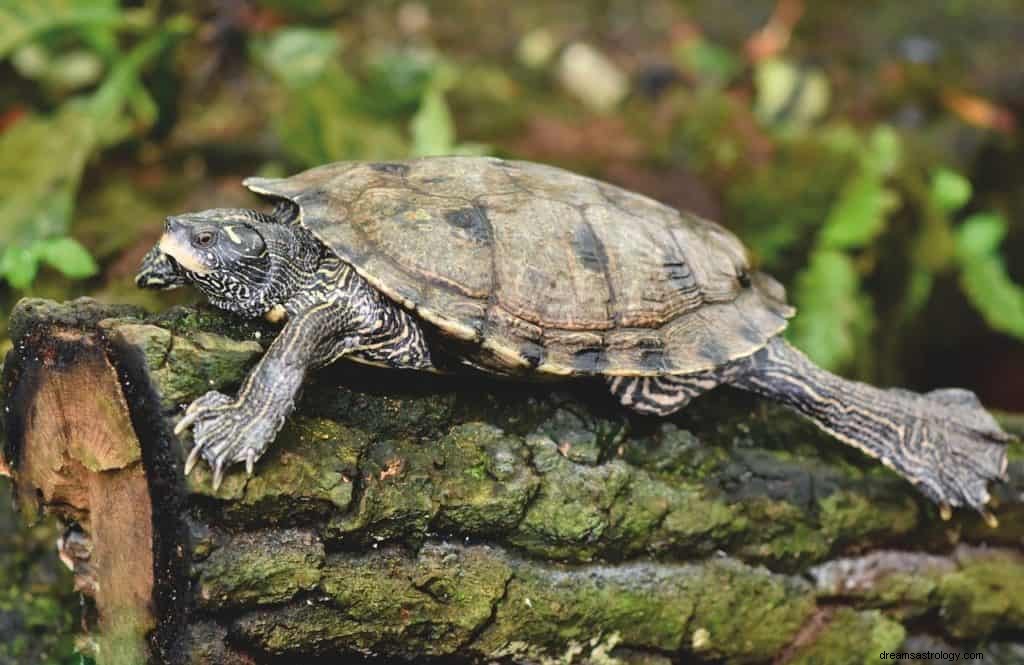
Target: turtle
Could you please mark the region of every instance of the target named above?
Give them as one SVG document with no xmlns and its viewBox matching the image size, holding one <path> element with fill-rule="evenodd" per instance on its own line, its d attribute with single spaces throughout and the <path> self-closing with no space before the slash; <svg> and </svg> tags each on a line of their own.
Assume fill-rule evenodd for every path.
<svg viewBox="0 0 1024 665">
<path fill-rule="evenodd" d="M 988 482 L 1005 478 L 1007 436 L 971 391 L 949 387 L 922 394 L 846 380 L 819 367 L 783 338 L 794 311 L 778 281 L 751 266 L 747 251 L 735 235 L 717 223 L 610 184 L 549 165 L 487 157 L 432 157 L 390 162 L 345 161 L 316 167 L 286 178 L 249 177 L 242 184 L 266 201 L 262 208 L 221 208 L 167 217 L 160 240 L 145 258 L 135 281 L 142 288 L 195 287 L 215 306 L 245 317 L 265 317 L 284 326 L 234 397 L 212 390 L 189 405 L 174 431 L 181 436 L 191 427 L 194 441 L 184 468 L 187 475 L 202 457 L 212 467 L 215 490 L 229 465 L 243 464 L 250 475 L 289 415 L 308 371 L 343 358 L 393 368 L 447 372 L 460 367 L 506 376 L 539 379 L 594 377 L 627 409 L 654 417 L 667 417 L 722 383 L 783 403 L 841 441 L 875 457 L 916 485 L 948 517 L 952 507 L 967 506 L 987 516 Z"/>
</svg>

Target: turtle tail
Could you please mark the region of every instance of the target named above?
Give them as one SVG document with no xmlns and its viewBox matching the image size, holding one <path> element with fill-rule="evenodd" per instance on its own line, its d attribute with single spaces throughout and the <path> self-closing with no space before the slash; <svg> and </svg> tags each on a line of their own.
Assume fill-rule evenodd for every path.
<svg viewBox="0 0 1024 665">
<path fill-rule="evenodd" d="M 996 519 L 984 508 L 990 497 L 987 486 L 990 480 L 1005 479 L 1007 461 L 1006 444 L 1009 438 L 972 392 L 961 389 L 942 389 L 923 394 L 900 389 L 882 389 L 836 376 L 818 367 L 799 351 L 777 336 L 758 352 L 730 367 L 723 382 L 777 401 L 799 412 L 836 438 L 876 458 L 908 479 L 930 498 L 941 505 L 943 518 L 950 516 L 950 506 L 968 506 L 980 512 L 992 526 Z"/>
</svg>

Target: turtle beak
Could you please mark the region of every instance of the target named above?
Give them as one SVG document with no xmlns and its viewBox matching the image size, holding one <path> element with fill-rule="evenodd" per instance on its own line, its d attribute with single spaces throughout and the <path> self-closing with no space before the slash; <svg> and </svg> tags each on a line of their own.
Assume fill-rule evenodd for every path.
<svg viewBox="0 0 1024 665">
<path fill-rule="evenodd" d="M 141 266 L 135 278 L 136 285 L 140 288 L 156 290 L 167 290 L 176 288 L 188 284 L 187 280 L 181 272 L 175 260 L 163 252 L 157 247 L 153 247 L 144 258 Z"/>
</svg>

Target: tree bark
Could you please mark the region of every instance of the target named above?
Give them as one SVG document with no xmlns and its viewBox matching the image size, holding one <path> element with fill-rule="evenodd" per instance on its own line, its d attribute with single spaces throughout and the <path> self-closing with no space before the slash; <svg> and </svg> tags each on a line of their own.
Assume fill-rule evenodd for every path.
<svg viewBox="0 0 1024 665">
<path fill-rule="evenodd" d="M 157 316 L 83 300 L 62 304 L 26 299 L 12 315 L 13 348 L 4 365 L 6 440 L 3 457 L 25 517 L 54 513 L 68 526 L 60 548 L 92 606 L 87 639 L 96 662 L 194 664 L 332 662 L 345 657 L 453 657 L 461 661 L 636 663 L 860 663 L 901 647 L 1024 653 L 1015 641 L 1024 629 L 1024 465 L 1020 443 L 1011 444 L 1010 481 L 994 489 L 999 529 L 963 512 L 948 522 L 905 481 L 782 409 L 725 388 L 702 398 L 677 417 L 661 420 L 628 415 L 595 383 L 526 385 L 477 376 L 439 377 L 338 364 L 311 377 L 296 412 L 251 479 L 234 468 L 216 494 L 202 464 L 186 479 L 181 472 L 188 445 L 171 434 L 182 407 L 212 388 L 231 392 L 275 335 L 273 328 L 204 309 L 177 308 Z"/>
</svg>

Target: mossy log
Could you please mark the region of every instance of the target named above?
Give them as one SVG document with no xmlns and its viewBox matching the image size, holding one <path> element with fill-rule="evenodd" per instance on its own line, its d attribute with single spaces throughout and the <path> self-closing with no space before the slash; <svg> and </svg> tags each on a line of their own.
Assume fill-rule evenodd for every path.
<svg viewBox="0 0 1024 665">
<path fill-rule="evenodd" d="M 60 550 L 92 608 L 85 643 L 99 663 L 201 664 L 350 662 L 342 658 L 456 658 L 459 662 L 726 663 L 863 663 L 906 645 L 1021 653 L 1024 624 L 1024 456 L 1019 442 L 1011 445 L 1010 481 L 994 489 L 999 529 L 963 512 L 948 523 L 903 480 L 780 408 L 724 389 L 703 397 L 676 418 L 661 420 L 629 415 L 593 383 L 527 385 L 478 376 L 438 377 L 339 364 L 311 376 L 296 413 L 251 478 L 234 468 L 216 494 L 202 465 L 186 480 L 182 472 L 187 445 L 171 434 L 182 407 L 209 389 L 233 390 L 275 333 L 272 328 L 203 309 L 178 308 L 157 316 L 82 300 L 64 305 L 30 299 L 19 304 L 11 320 L 14 346 L 5 363 L 6 463 L 25 517 L 55 513 L 67 526 Z"/>
</svg>

